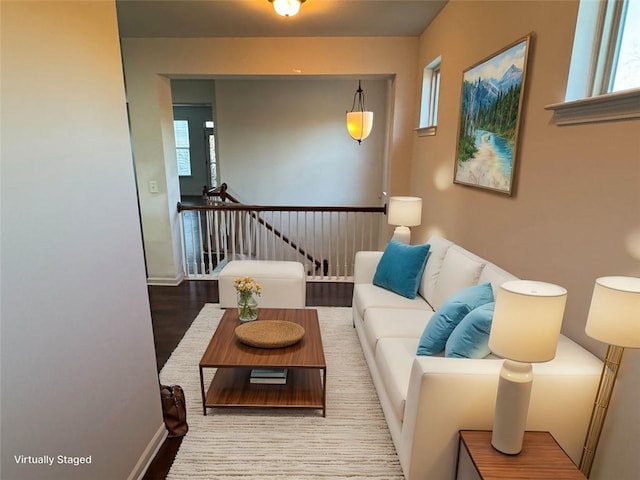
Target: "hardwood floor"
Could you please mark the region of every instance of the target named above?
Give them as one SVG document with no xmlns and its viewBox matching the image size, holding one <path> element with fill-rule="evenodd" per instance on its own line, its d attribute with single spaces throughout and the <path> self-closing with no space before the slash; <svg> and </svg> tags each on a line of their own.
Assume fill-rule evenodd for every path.
<svg viewBox="0 0 640 480">
<path fill-rule="evenodd" d="M 148 286 L 158 371 L 160 371 L 205 303 L 215 303 L 219 301 L 217 281 L 186 281 L 177 287 L 167 286 Z M 307 282 L 307 306 L 351 306 L 353 283 L 313 282 Z M 165 480 L 183 438 L 173 438 L 165 441 L 142 480 Z"/>
</svg>

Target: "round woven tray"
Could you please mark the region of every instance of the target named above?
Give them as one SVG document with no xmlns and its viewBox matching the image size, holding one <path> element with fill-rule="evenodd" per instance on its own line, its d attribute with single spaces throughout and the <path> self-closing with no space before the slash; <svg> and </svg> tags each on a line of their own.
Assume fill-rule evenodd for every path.
<svg viewBox="0 0 640 480">
<path fill-rule="evenodd" d="M 292 345 L 301 340 L 305 333 L 304 329 L 301 325 L 292 322 L 277 320 L 260 320 L 242 324 L 235 329 L 235 334 L 240 341 L 245 344 L 250 346 L 262 348 L 280 348 Z"/>
</svg>

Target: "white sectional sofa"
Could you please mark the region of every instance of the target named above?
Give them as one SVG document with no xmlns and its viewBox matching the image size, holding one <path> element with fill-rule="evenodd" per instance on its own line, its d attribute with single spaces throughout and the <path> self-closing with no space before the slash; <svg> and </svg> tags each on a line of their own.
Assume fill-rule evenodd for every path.
<svg viewBox="0 0 640 480">
<path fill-rule="evenodd" d="M 420 336 L 435 310 L 453 294 L 467 287 L 481 283 L 490 282 L 495 293 L 500 284 L 517 278 L 511 274 L 441 237 L 432 237 L 429 241 L 430 249 L 416 299 L 408 299 L 371 283 L 383 252 L 358 251 L 355 261 L 353 306 L 354 323 L 406 480 L 454 480 L 458 445 L 458 430 L 475 429 L 491 430 L 500 369 L 503 361 L 492 354 L 483 359 L 449 358 L 441 356 L 416 356 Z M 533 365 L 534 377 L 527 426 L 528 430 L 550 431 L 575 463 L 579 461 L 602 369 L 601 361 L 567 337 L 560 336 L 555 360 Z"/>
</svg>

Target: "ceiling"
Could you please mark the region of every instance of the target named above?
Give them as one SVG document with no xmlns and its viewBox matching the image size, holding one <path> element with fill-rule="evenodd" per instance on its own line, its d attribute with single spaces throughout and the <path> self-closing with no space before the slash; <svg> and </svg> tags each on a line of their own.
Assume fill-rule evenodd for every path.
<svg viewBox="0 0 640 480">
<path fill-rule="evenodd" d="M 276 14 L 268 0 L 116 0 L 120 37 L 220 37 L 345 36 L 419 36 L 448 0 L 306 0 L 296 17 L 282 17 Z"/>
</svg>

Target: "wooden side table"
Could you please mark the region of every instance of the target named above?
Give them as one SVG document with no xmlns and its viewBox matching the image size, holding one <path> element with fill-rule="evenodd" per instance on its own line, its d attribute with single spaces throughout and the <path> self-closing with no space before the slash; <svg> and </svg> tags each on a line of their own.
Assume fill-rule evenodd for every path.
<svg viewBox="0 0 640 480">
<path fill-rule="evenodd" d="M 525 433 L 522 452 L 517 455 L 506 455 L 493 448 L 491 444 L 491 431 L 464 430 L 459 432 L 460 437 L 456 480 L 586 480 L 586 478 L 564 451 L 549 432 L 537 432 L 533 431 Z"/>
</svg>

